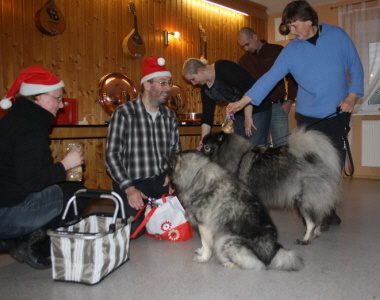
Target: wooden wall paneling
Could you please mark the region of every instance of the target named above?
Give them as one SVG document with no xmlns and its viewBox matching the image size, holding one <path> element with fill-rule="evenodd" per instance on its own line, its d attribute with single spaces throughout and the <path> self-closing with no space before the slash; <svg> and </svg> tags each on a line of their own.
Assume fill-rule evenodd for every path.
<svg viewBox="0 0 380 300">
<path fill-rule="evenodd" d="M 184 4 L 185 1 L 177 0 L 176 3 L 177 7 L 177 11 L 181 13 L 178 14 L 178 21 L 176 25 L 176 30 L 180 32 L 180 36 L 178 42 L 177 41 L 178 47 L 177 46 L 178 63 L 178 77 L 175 82 L 181 86 L 185 85 L 184 84 L 184 81 L 182 77 L 182 65 L 186 58 L 186 54 L 185 51 L 187 47 L 186 38 L 187 38 L 186 33 L 187 32 L 186 25 L 186 14 Z"/>
<path fill-rule="evenodd" d="M 135 84 L 138 90 L 141 76 L 141 59 L 131 58 L 122 53 L 121 42 L 133 27 L 133 16 L 128 10 L 128 2 L 120 0 L 104 1 L 78 0 L 67 1 L 57 0 L 56 5 L 62 12 L 66 21 L 66 29 L 63 34 L 53 37 L 44 35 L 37 30 L 34 21 L 34 13 L 45 4 L 45 0 L 1 0 L 1 57 L 7 59 L 1 59 L 2 81 L 1 89 L 5 93 L 21 69 L 34 63 L 38 63 L 50 69 L 65 81 L 67 95 L 79 99 L 79 120 L 88 114 L 94 114 L 94 117 L 89 117 L 90 123 L 102 123 L 110 117 L 103 112 L 97 101 L 97 83 L 102 76 L 109 72 L 120 71 L 126 74 Z M 198 24 L 201 23 L 208 31 L 208 54 L 210 62 L 220 58 L 234 59 L 239 51 L 234 40 L 241 19 L 248 23 L 257 18 L 245 17 L 232 13 L 221 13 L 221 9 L 210 9 L 210 5 L 197 0 L 190 1 L 172 0 L 136 0 L 136 5 L 140 31 L 147 45 L 147 56 L 156 55 L 167 56 L 169 66 L 173 74 L 173 80 L 182 85 L 191 100 L 195 102 L 191 110 L 200 110 L 199 93 L 186 83 L 181 76 L 182 63 L 189 57 L 199 55 L 199 41 Z M 180 40 L 171 39 L 171 44 L 165 49 L 163 45 L 163 32 L 165 26 L 170 31 L 177 30 L 181 32 Z"/>
<path fill-rule="evenodd" d="M 170 17 L 166 8 L 167 1 L 158 1 L 154 0 L 154 9 L 153 13 L 152 26 L 148 30 L 149 34 L 151 37 L 151 41 L 152 43 L 150 49 L 150 53 L 149 57 L 153 56 L 157 56 L 159 57 L 164 56 L 163 43 L 162 37 L 161 33 L 167 25 L 169 17 Z M 168 64 L 167 67 L 171 67 Z"/>
<path fill-rule="evenodd" d="M 59 161 L 63 159 L 67 152 L 67 147 L 69 143 L 78 142 L 82 143 L 83 147 L 84 156 L 83 177 L 83 181 L 84 185 L 88 188 L 95 189 L 112 189 L 111 179 L 106 171 L 105 164 L 105 156 L 106 138 L 100 138 L 98 139 L 79 139 L 81 140 L 74 139 L 56 140 L 52 140 L 51 143 L 52 154 L 55 161 Z"/>
<path fill-rule="evenodd" d="M 114 48 L 115 54 L 115 71 L 121 72 L 122 73 L 126 73 L 124 72 L 123 63 L 122 65 L 123 59 L 122 42 L 124 38 L 123 32 L 123 28 L 125 28 L 123 25 L 123 21 L 124 15 L 121 13 L 123 8 L 123 1 L 116 1 L 115 6 L 116 4 L 115 10 L 113 14 L 113 18 L 115 19 L 115 24 L 113 32 L 114 35 L 114 39 L 112 47 Z"/>
<path fill-rule="evenodd" d="M 14 5 L 13 8 L 13 33 L 14 37 L 13 44 L 13 62 L 17 69 L 21 70 L 23 65 L 24 59 L 23 54 L 24 45 L 23 40 L 24 42 L 23 30 L 20 30 L 20 28 L 25 27 L 25 21 L 23 18 L 23 0 L 17 0 Z"/>
<path fill-rule="evenodd" d="M 64 66 L 65 70 L 65 74 L 71 74 L 69 79 L 64 82 L 69 85 L 65 88 L 67 97 L 72 98 L 76 98 L 78 101 L 78 113 L 81 117 L 85 115 L 84 110 L 86 95 L 85 75 L 83 74 L 85 69 L 84 65 L 84 58 L 87 47 L 87 32 L 91 30 L 86 15 L 87 10 L 91 10 L 91 5 L 86 1 L 75 0 L 77 1 L 65 1 L 66 12 L 70 12 L 69 14 L 65 14 L 66 24 L 66 31 L 64 34 L 66 41 L 63 46 L 63 58 L 65 62 Z M 93 108 L 92 104 L 87 106 Z"/>
<path fill-rule="evenodd" d="M 84 158 L 83 173 L 83 182 L 87 188 L 94 188 L 96 187 L 96 183 L 98 179 L 97 176 L 93 176 L 96 174 L 93 174 L 96 169 L 96 153 L 94 147 L 93 140 L 82 139 L 81 141 L 83 145 Z"/>
<path fill-rule="evenodd" d="M 235 46 L 234 41 L 235 40 L 232 34 L 232 28 L 234 27 L 234 23 L 235 15 L 237 14 L 230 13 L 226 13 L 224 16 L 222 24 L 223 39 L 221 41 L 222 48 L 221 49 L 222 53 L 225 53 L 225 57 L 229 60 L 235 61 L 236 63 L 235 57 L 233 57 L 234 50 L 231 48 L 236 48 L 236 44 Z"/>
<path fill-rule="evenodd" d="M 88 39 L 92 44 L 89 61 L 87 63 L 84 74 L 88 74 L 86 70 L 89 70 L 92 74 L 96 74 L 96 79 L 92 76 L 86 77 L 86 85 L 87 91 L 93 91 L 92 95 L 95 96 L 97 92 L 97 88 L 96 86 L 101 77 L 108 72 L 104 66 L 103 49 L 103 45 L 105 42 L 104 32 L 105 20 L 104 14 L 108 1 L 92 1 L 93 11 L 92 10 L 93 26 L 89 32 Z M 99 112 L 102 110 L 99 104 L 97 108 Z"/>
<path fill-rule="evenodd" d="M 103 2 L 101 1 L 97 1 L 99 5 L 96 9 L 99 9 L 100 21 L 100 29 L 98 33 L 95 37 L 96 39 L 100 39 L 101 42 L 97 48 L 98 50 L 95 56 L 95 60 L 99 67 L 99 69 L 102 73 L 106 73 L 109 68 L 110 70 L 109 63 L 109 58 L 106 54 L 109 50 L 110 41 L 109 30 L 109 17 L 110 19 L 109 13 L 110 1 Z"/>
<path fill-rule="evenodd" d="M 133 16 L 129 9 L 129 1 L 122 1 L 122 6 L 121 10 L 122 18 L 122 26 L 120 30 L 121 34 L 118 43 L 119 50 L 121 54 L 122 59 L 120 72 L 125 75 L 132 80 L 135 86 L 139 91 L 139 83 L 131 77 L 136 74 L 137 70 L 140 66 L 141 59 L 136 59 L 129 56 L 123 52 L 122 45 L 123 39 L 128 36 L 131 31 L 134 27 L 134 21 Z M 143 18 L 142 11 L 141 1 L 136 1 L 136 7 L 138 18 L 139 32 L 146 45 L 147 41 L 142 23 Z"/>
<path fill-rule="evenodd" d="M 111 179 L 109 175 L 106 171 L 104 163 L 105 161 L 106 139 L 96 139 L 95 142 L 96 164 L 96 177 L 98 180 L 96 184 L 96 188 L 101 188 L 105 187 L 107 189 L 112 189 L 112 183 Z"/>
<path fill-rule="evenodd" d="M 44 52 L 44 42 L 42 38 L 43 34 L 39 31 L 35 22 L 35 15 L 38 10 L 40 10 L 44 3 L 43 1 L 39 1 L 33 0 L 35 1 L 30 1 L 33 3 L 33 7 L 29 12 L 30 17 L 30 21 L 33 25 L 32 26 L 30 35 L 33 37 L 33 43 L 27 46 L 27 51 L 32 57 L 30 58 L 29 56 L 25 57 L 25 65 L 22 67 L 24 68 L 34 64 L 38 64 L 42 66 L 46 66 L 43 58 Z"/>
<path fill-rule="evenodd" d="M 33 54 L 33 60 L 32 62 L 28 61 L 24 61 L 26 65 L 23 67 L 26 67 L 33 64 L 38 64 L 47 68 L 49 67 L 46 62 L 45 59 L 45 49 L 46 45 L 45 44 L 44 35 L 40 32 L 35 24 L 34 23 L 34 28 L 33 37 L 34 37 L 32 46 L 31 44 L 29 49 Z M 29 13 L 34 17 L 37 11 L 42 8 L 45 3 L 43 2 L 45 1 L 33 1 L 35 4 L 33 11 Z"/>
<path fill-rule="evenodd" d="M 3 34 L 1 36 L 1 44 L 2 54 L 1 59 L 3 57 L 1 65 L 2 65 L 3 83 L 2 88 L 6 89 L 1 93 L 2 98 L 10 88 L 16 75 L 20 71 L 13 61 L 15 56 L 13 51 L 14 45 L 14 36 L 13 17 L 13 2 L 6 0 L 2 0 L 2 12 L 1 21 Z"/>
<path fill-rule="evenodd" d="M 181 136 L 180 138 L 181 142 L 182 150 L 186 150 L 195 149 L 197 148 L 200 140 L 200 136 Z"/>
<path fill-rule="evenodd" d="M 181 35 L 179 38 L 171 37 L 171 44 L 169 44 L 170 50 L 171 68 L 173 75 L 174 73 L 173 81 L 181 85 L 183 81 L 182 76 L 182 71 L 183 59 L 181 50 L 183 41 Z M 181 14 L 181 7 L 180 3 L 177 1 L 168 1 L 172 3 L 171 10 L 170 31 L 173 32 L 177 31 L 181 33 L 181 31 L 184 32 L 182 29 Z"/>
<path fill-rule="evenodd" d="M 67 55 L 67 61 L 68 73 L 71 69 L 72 78 L 70 78 L 71 86 L 70 97 L 78 99 L 79 114 L 79 120 L 83 119 L 85 115 L 84 107 L 89 107 L 92 111 L 95 118 L 99 119 L 92 101 L 91 96 L 87 87 L 87 79 L 90 73 L 93 73 L 93 67 L 90 70 L 87 64 L 87 58 L 90 41 L 89 37 L 93 36 L 92 34 L 94 26 L 94 18 L 93 5 L 91 0 L 77 0 L 73 2 L 71 1 L 66 3 L 74 6 L 69 7 L 68 11 L 72 12 L 68 17 L 66 24 L 70 30 L 67 34 L 71 35 L 70 39 L 69 48 L 66 50 L 69 55 Z M 97 44 L 90 43 L 96 47 Z"/>
<path fill-rule="evenodd" d="M 117 35 L 116 35 L 118 23 L 117 22 L 117 18 L 118 12 L 117 8 L 120 1 L 116 0 L 111 0 L 113 1 L 108 1 L 110 5 L 108 10 L 109 26 L 108 34 L 109 38 L 108 48 L 109 54 L 105 53 L 104 55 L 108 57 L 108 61 L 109 67 L 110 69 L 117 70 L 118 69 L 117 58 L 117 54 L 119 46 L 117 46 Z"/>
<path fill-rule="evenodd" d="M 83 140 L 85 157 L 84 170 L 84 183 L 87 188 L 98 189 L 112 189 L 111 180 L 105 169 L 105 151 L 106 139 L 87 139 Z"/>
<path fill-rule="evenodd" d="M 202 24 L 202 20 L 199 19 L 197 12 L 200 12 L 204 10 L 204 5 L 198 1 L 196 2 L 192 2 L 192 5 L 189 10 L 189 17 L 191 21 L 188 28 L 191 34 L 190 33 L 191 46 L 188 54 L 186 58 L 187 59 L 191 57 L 195 57 L 199 58 L 199 23 Z M 189 112 L 201 112 L 199 105 L 200 101 L 199 92 L 199 88 L 193 86 L 189 83 L 187 83 L 189 87 L 190 92 L 188 100 L 189 108 Z"/>
<path fill-rule="evenodd" d="M 34 34 L 35 30 L 34 13 L 33 15 L 34 10 L 33 3 L 35 1 L 23 1 L 23 8 L 22 23 L 20 24 L 25 24 L 25 26 L 23 26 L 24 30 L 20 32 L 24 35 L 23 36 L 22 41 L 23 45 L 21 49 L 25 49 L 23 52 L 23 62 L 33 61 L 33 57 L 34 51 L 31 49 L 34 49 L 33 44 L 34 46 Z"/>
<path fill-rule="evenodd" d="M 34 20 L 35 14 L 48 0 L 0 0 L 0 95 L 4 96 L 16 77 L 23 68 L 37 63 L 49 69 L 64 81 L 67 97 L 78 99 L 79 120 L 88 114 L 94 114 L 88 118 L 91 124 L 102 124 L 110 118 L 102 109 L 97 100 L 97 84 L 102 76 L 110 72 L 122 72 L 130 78 L 138 90 L 140 90 L 142 59 L 131 58 L 122 52 L 122 39 L 134 28 L 133 16 L 128 9 L 129 1 L 122 0 L 100 1 L 86 0 L 54 1 L 63 14 L 66 21 L 66 29 L 64 33 L 53 37 L 42 34 L 36 27 Z M 182 78 L 182 64 L 188 57 L 199 57 L 199 22 L 207 30 L 208 58 L 210 63 L 222 58 L 237 60 L 242 53 L 236 41 L 236 33 L 243 26 L 250 26 L 255 28 L 260 36 L 266 36 L 266 11 L 255 11 L 256 16 L 246 17 L 233 13 L 225 12 L 199 0 L 135 0 L 139 29 L 147 47 L 146 58 L 153 55 L 166 57 L 168 67 L 173 75 L 173 81 L 184 89 L 188 102 L 185 112 L 201 112 L 200 89 L 193 87 Z M 170 45 L 165 49 L 163 42 L 163 33 L 164 29 L 172 31 L 179 31 L 181 35 L 179 41 L 170 36 Z M 99 155 L 92 159 L 99 161 L 104 159 L 101 155 L 101 141 L 96 141 L 87 149 L 97 151 Z M 184 138 L 185 147 L 197 146 L 198 141 L 196 137 Z M 224 108 L 217 108 L 216 120 L 219 124 L 224 119 Z M 101 163 L 95 162 L 88 165 L 92 168 L 100 168 Z M 62 144 L 55 143 L 60 151 Z M 93 181 L 94 185 L 98 185 L 101 181 Z"/>
<path fill-rule="evenodd" d="M 156 1 L 151 1 L 152 5 L 148 5 L 150 1 L 148 1 L 146 9 L 147 17 L 146 22 L 148 26 L 145 29 L 148 44 L 146 45 L 147 49 L 145 57 L 149 57 L 154 56 L 154 48 L 153 50 L 154 44 L 154 34 L 152 34 L 152 30 L 157 24 L 155 23 L 156 15 L 160 14 L 159 13 L 159 10 L 160 2 Z"/>
</svg>

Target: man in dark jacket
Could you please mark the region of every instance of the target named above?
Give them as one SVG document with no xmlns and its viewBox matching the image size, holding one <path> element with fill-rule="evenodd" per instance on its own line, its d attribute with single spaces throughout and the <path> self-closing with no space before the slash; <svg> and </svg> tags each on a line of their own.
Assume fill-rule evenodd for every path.
<svg viewBox="0 0 380 300">
<path fill-rule="evenodd" d="M 283 48 L 283 46 L 275 44 L 270 44 L 260 40 L 253 28 L 245 27 L 239 31 L 238 38 L 238 44 L 247 52 L 241 56 L 238 63 L 248 71 L 256 81 L 270 69 L 281 52 Z M 273 145 L 275 147 L 286 144 L 289 132 L 288 121 L 288 114 L 292 105 L 295 101 L 297 90 L 297 85 L 290 74 L 285 78 L 278 82 L 268 95 L 272 103 L 272 114 L 270 126 L 270 132 Z"/>
<path fill-rule="evenodd" d="M 81 185 L 66 184 L 66 171 L 83 163 L 83 155 L 82 150 L 78 148 L 68 153 L 62 161 L 54 163 L 49 145 L 49 129 L 59 109 L 63 107 L 62 97 L 64 84 L 61 80 L 40 66 L 31 66 L 22 71 L 7 94 L 6 98 L 0 101 L 1 108 L 6 109 L 12 107 L 0 122 L 0 253 L 10 253 L 12 257 L 21 262 L 25 262 L 35 268 L 42 269 L 50 267 L 51 263 L 49 258 L 41 255 L 39 248 L 46 239 L 46 234 L 42 228 L 61 213 L 65 198 L 69 198 Z M 18 93 L 13 107 L 10 99 Z"/>
</svg>

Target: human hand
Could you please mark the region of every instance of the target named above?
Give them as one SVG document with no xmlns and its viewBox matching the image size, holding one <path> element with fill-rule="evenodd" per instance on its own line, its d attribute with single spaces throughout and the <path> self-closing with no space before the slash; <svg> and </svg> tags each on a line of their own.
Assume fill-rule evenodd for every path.
<svg viewBox="0 0 380 300">
<path fill-rule="evenodd" d="M 282 106 L 283 111 L 288 114 L 289 114 L 291 108 L 293 103 L 291 100 L 288 100 L 284 101 L 284 102 Z"/>
<path fill-rule="evenodd" d="M 231 103 L 229 103 L 226 109 L 226 113 L 229 114 L 234 114 L 238 111 L 239 111 L 245 107 L 246 105 L 250 103 L 252 99 L 251 98 L 247 96 L 243 96 L 239 101 Z"/>
<path fill-rule="evenodd" d="M 350 93 L 344 100 L 340 102 L 339 106 L 340 108 L 343 112 L 352 113 L 355 105 L 356 104 L 358 99 L 356 94 L 354 93 Z"/>
<path fill-rule="evenodd" d="M 139 190 L 137 189 L 133 186 L 126 188 L 125 191 L 129 205 L 133 208 L 137 210 L 141 209 L 144 205 L 143 199 L 147 199 L 148 197 L 143 193 Z"/>
<path fill-rule="evenodd" d="M 170 180 L 169 176 L 166 176 L 163 184 L 164 187 L 168 185 L 169 185 L 169 194 L 173 194 L 175 190 L 174 190 L 170 184 Z"/>
<path fill-rule="evenodd" d="M 203 144 L 202 139 L 201 139 L 198 144 L 198 147 L 196 149 L 199 151 L 201 151 Z"/>
<path fill-rule="evenodd" d="M 253 127 L 256 131 L 257 129 L 253 122 L 252 117 L 248 117 L 250 118 L 245 118 L 244 124 L 245 128 L 245 133 L 247 137 L 250 137 L 252 134 L 252 129 Z"/>
<path fill-rule="evenodd" d="M 66 155 L 61 161 L 66 171 L 67 170 L 68 170 L 83 164 L 83 152 L 81 147 L 76 147 L 69 151 Z"/>
</svg>

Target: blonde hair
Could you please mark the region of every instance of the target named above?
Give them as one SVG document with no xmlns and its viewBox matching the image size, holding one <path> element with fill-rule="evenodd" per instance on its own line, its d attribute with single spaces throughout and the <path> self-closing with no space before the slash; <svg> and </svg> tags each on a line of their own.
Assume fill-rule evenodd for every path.
<svg viewBox="0 0 380 300">
<path fill-rule="evenodd" d="M 185 77 L 186 75 L 190 75 L 197 74 L 199 68 L 206 69 L 206 68 L 208 61 L 205 59 L 192 58 L 188 58 L 184 63 L 183 65 L 182 72 L 182 76 Z"/>
</svg>

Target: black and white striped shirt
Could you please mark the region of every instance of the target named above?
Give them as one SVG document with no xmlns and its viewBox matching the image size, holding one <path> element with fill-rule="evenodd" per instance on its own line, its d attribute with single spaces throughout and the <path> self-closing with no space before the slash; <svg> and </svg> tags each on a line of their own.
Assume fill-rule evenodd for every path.
<svg viewBox="0 0 380 300">
<path fill-rule="evenodd" d="M 164 172 L 167 166 L 163 158 L 164 154 L 176 153 L 181 150 L 177 119 L 174 112 L 164 105 L 160 105 L 155 121 L 153 122 L 151 115 L 147 112 L 141 98 L 140 94 L 136 100 L 120 105 L 112 115 L 108 130 L 106 156 L 106 163 L 107 169 L 113 180 L 117 182 L 122 190 L 124 190 L 132 185 L 132 180 L 143 179 L 149 178 Z"/>
</svg>

